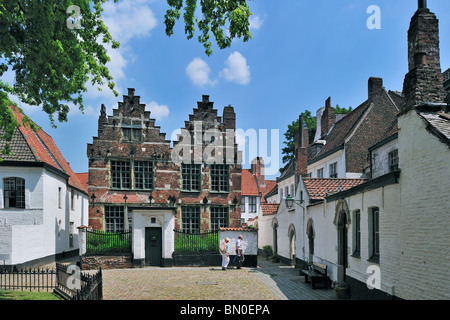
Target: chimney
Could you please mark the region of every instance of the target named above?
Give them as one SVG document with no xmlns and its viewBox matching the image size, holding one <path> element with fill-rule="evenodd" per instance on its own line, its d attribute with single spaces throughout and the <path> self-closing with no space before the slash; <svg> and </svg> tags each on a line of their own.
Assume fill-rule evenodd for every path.
<svg viewBox="0 0 450 320">
<path fill-rule="evenodd" d="M 304 122 L 303 115 L 300 115 L 299 120 L 299 130 L 295 136 L 294 141 L 295 139 L 295 148 L 294 152 L 295 158 L 295 170 L 296 176 L 307 176 L 307 149 L 309 142 L 308 132 L 307 128 L 304 128 Z M 296 183 L 297 185 L 297 180 Z"/>
<path fill-rule="evenodd" d="M 265 174 L 264 161 L 262 157 L 256 157 L 256 158 L 252 160 L 251 167 L 251 171 L 254 176 L 255 176 L 258 186 L 258 188 L 263 187 L 265 187 Z"/>
<path fill-rule="evenodd" d="M 128 97 L 132 98 L 133 96 L 134 98 L 135 90 L 134 88 L 128 88 Z"/>
<path fill-rule="evenodd" d="M 335 123 L 336 121 L 336 116 L 334 108 L 331 107 L 331 97 L 330 97 L 326 100 L 325 104 L 325 108 L 322 114 L 321 121 L 321 135 L 322 137 L 327 134 Z"/>
<path fill-rule="evenodd" d="M 418 9 L 412 18 L 408 32 L 408 64 L 409 72 L 405 76 L 403 88 L 404 100 L 401 109 L 401 113 L 407 112 L 420 103 L 442 103 L 445 98 L 443 86 L 443 79 L 440 64 L 439 33 L 439 22 L 435 15 L 427 8 L 426 0 L 419 1 Z"/>
<path fill-rule="evenodd" d="M 107 123 L 106 108 L 104 104 L 101 105 L 100 115 L 98 121 L 98 130 L 102 130 L 103 128 L 104 123 Z"/>
<path fill-rule="evenodd" d="M 377 95 L 383 92 L 383 79 L 381 78 L 374 77 L 370 77 L 368 83 L 368 98 L 371 99 Z"/>
<path fill-rule="evenodd" d="M 224 128 L 226 129 L 230 129 L 235 130 L 236 128 L 236 114 L 234 111 L 234 107 L 230 105 L 223 108 L 223 120 Z"/>
</svg>

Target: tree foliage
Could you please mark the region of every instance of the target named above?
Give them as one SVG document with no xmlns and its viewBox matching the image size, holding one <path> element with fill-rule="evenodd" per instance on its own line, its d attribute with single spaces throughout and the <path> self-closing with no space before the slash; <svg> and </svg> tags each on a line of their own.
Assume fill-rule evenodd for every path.
<svg viewBox="0 0 450 320">
<path fill-rule="evenodd" d="M 116 50 L 120 44 L 112 38 L 102 18 L 102 5 L 109 0 L 1 0 L 0 5 L 0 78 L 9 70 L 14 72 L 15 78 L 13 85 L 0 80 L 0 139 L 10 141 L 15 129 L 18 125 L 9 108 L 12 103 L 8 95 L 15 95 L 21 102 L 31 105 L 40 106 L 49 116 L 52 126 L 56 127 L 56 121 L 66 122 L 70 106 L 74 105 L 84 112 L 83 93 L 87 91 L 86 84 L 90 83 L 99 89 L 105 84 L 118 97 L 113 79 L 106 65 L 110 58 L 107 53 L 107 45 Z M 196 16 L 197 1 L 187 0 L 167 0 L 169 8 L 165 16 L 166 32 L 168 36 L 172 35 L 175 22 L 181 15 L 180 10 L 184 10 L 185 31 L 189 39 L 193 37 L 196 24 L 201 32 L 197 40 L 204 45 L 207 55 L 212 54 L 210 36 L 212 32 L 219 48 L 230 47 L 232 39 L 241 37 L 246 41 L 250 39 L 249 22 L 250 13 L 245 0 L 200 0 L 202 19 L 198 20 Z M 4 152 L 9 153 L 7 143 Z"/>
<path fill-rule="evenodd" d="M 181 12 L 184 11 L 183 18 L 185 25 L 185 32 L 188 40 L 194 37 L 196 25 L 200 33 L 197 40 L 204 46 L 206 55 L 212 55 L 212 43 L 210 38 L 213 34 L 216 43 L 220 49 L 222 49 L 230 47 L 232 40 L 236 38 L 242 38 L 244 42 L 248 41 L 251 37 L 251 33 L 249 29 L 250 25 L 249 19 L 252 14 L 248 8 L 246 0 L 200 0 L 202 18 L 199 20 L 195 13 L 197 8 L 198 1 L 194 0 L 167 0 L 169 8 L 166 12 L 165 18 L 166 34 L 171 37 L 176 22 L 181 16 Z"/>
</svg>

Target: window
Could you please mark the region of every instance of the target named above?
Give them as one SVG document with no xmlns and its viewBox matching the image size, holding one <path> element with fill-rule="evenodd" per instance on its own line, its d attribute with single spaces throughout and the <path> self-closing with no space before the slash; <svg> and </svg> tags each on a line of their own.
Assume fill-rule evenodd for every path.
<svg viewBox="0 0 450 320">
<path fill-rule="evenodd" d="M 153 189 L 153 162 L 147 161 L 136 161 L 132 162 L 128 161 L 116 161 L 112 160 L 111 163 L 111 188 L 124 189 L 132 189 L 146 190 Z"/>
<path fill-rule="evenodd" d="M 124 231 L 124 207 L 120 206 L 105 206 L 105 216 L 106 232 L 113 232 L 115 233 Z"/>
<path fill-rule="evenodd" d="M 201 165 L 199 164 L 182 164 L 182 188 L 183 190 L 194 191 L 200 191 L 201 189 Z"/>
<path fill-rule="evenodd" d="M 72 211 L 75 210 L 75 203 L 74 205 L 75 197 L 75 193 L 73 189 L 71 191 L 71 209 Z"/>
<path fill-rule="evenodd" d="M 137 161 L 135 162 L 134 163 L 134 188 L 137 189 L 152 189 L 153 187 L 153 164 L 152 162 L 142 161 Z"/>
<path fill-rule="evenodd" d="M 321 168 L 317 170 L 317 178 L 323 178 L 323 168 Z"/>
<path fill-rule="evenodd" d="M 252 213 L 256 213 L 257 211 L 257 198 L 255 197 L 249 197 L 249 212 Z"/>
<path fill-rule="evenodd" d="M 216 231 L 220 229 L 222 227 L 228 227 L 229 225 L 228 212 L 228 207 L 211 207 L 211 231 Z"/>
<path fill-rule="evenodd" d="M 353 256 L 356 257 L 360 257 L 361 238 L 360 221 L 360 210 L 356 210 L 354 213 L 354 222 L 355 220 L 354 227 L 354 231 L 353 229 L 354 235 L 354 247 Z"/>
<path fill-rule="evenodd" d="M 195 233 L 200 231 L 200 207 L 196 206 L 184 206 L 186 207 L 182 207 L 182 230 L 187 233 Z"/>
<path fill-rule="evenodd" d="M 111 187 L 113 188 L 126 189 L 131 189 L 131 167 L 130 162 L 126 161 L 111 161 Z"/>
<path fill-rule="evenodd" d="M 390 151 L 388 155 L 389 159 L 389 172 L 396 171 L 398 170 L 398 150 L 395 150 L 391 152 Z"/>
<path fill-rule="evenodd" d="M 21 178 L 15 177 L 9 178 L 4 178 L 4 204 L 5 208 L 25 208 L 25 180 Z"/>
<path fill-rule="evenodd" d="M 214 191 L 223 191 L 228 192 L 229 190 L 229 169 L 227 165 L 211 165 L 211 190 Z"/>
<path fill-rule="evenodd" d="M 61 187 L 58 187 L 58 208 L 61 209 L 62 207 L 62 191 Z"/>
<path fill-rule="evenodd" d="M 245 213 L 245 198 L 243 197 L 241 197 L 241 213 Z"/>
<path fill-rule="evenodd" d="M 377 208 L 372 208 L 370 216 L 369 214 L 370 222 L 369 220 L 370 240 L 370 250 L 369 254 L 370 258 L 370 261 L 379 262 L 380 247 L 379 246 L 379 209 Z"/>
<path fill-rule="evenodd" d="M 122 141 L 140 142 L 141 141 L 142 133 L 142 129 L 140 128 L 122 128 L 122 132 L 123 136 Z"/>
<path fill-rule="evenodd" d="M 280 188 L 280 203 L 282 198 L 283 200 L 283 188 Z"/>
<path fill-rule="evenodd" d="M 332 178 L 336 178 L 338 177 L 337 172 L 337 162 L 335 162 L 329 165 L 329 177 Z"/>
</svg>

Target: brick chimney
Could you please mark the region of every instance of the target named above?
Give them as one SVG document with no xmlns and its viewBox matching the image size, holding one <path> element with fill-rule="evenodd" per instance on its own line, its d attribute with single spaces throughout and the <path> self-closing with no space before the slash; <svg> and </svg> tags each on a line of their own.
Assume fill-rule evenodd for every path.
<svg viewBox="0 0 450 320">
<path fill-rule="evenodd" d="M 307 150 L 309 143 L 309 137 L 307 128 L 304 127 L 304 122 L 303 115 L 300 115 L 299 120 L 299 130 L 295 136 L 294 140 L 295 142 L 295 168 L 296 176 L 306 176 L 308 172 L 307 171 Z"/>
<path fill-rule="evenodd" d="M 322 137 L 327 134 L 335 123 L 336 121 L 336 116 L 334 108 L 331 107 L 331 99 L 330 97 L 326 100 L 325 104 L 325 108 L 322 114 L 321 121 L 321 137 Z"/>
<path fill-rule="evenodd" d="M 377 95 L 382 93 L 384 89 L 383 86 L 383 79 L 381 78 L 374 77 L 370 77 L 368 83 L 368 98 L 371 99 Z"/>
<path fill-rule="evenodd" d="M 251 167 L 251 171 L 254 176 L 255 176 L 258 186 L 258 188 L 263 187 L 265 187 L 265 172 L 264 161 L 262 157 L 256 157 L 256 158 L 252 160 Z"/>
<path fill-rule="evenodd" d="M 435 15 L 426 6 L 426 1 L 419 1 L 419 8 L 411 19 L 410 27 L 408 33 L 408 63 L 409 71 L 404 80 L 403 93 L 405 98 L 401 108 L 401 113 L 406 112 L 413 108 L 420 103 L 442 103 L 445 97 L 443 86 L 443 79 L 440 64 L 439 33 L 439 22 Z"/>
</svg>

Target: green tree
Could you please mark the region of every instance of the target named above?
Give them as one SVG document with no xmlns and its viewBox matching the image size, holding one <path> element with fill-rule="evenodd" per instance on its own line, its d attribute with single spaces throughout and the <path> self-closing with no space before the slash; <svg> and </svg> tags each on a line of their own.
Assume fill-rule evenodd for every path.
<svg viewBox="0 0 450 320">
<path fill-rule="evenodd" d="M 107 45 L 116 50 L 120 44 L 112 38 L 102 19 L 102 4 L 109 0 L 1 0 L 0 5 L 0 78 L 9 70 L 14 71 L 15 79 L 13 86 L 0 80 L 0 139 L 9 142 L 15 129 L 18 125 L 9 108 L 12 103 L 8 95 L 15 95 L 21 102 L 42 107 L 42 110 L 48 114 L 52 125 L 56 127 L 55 117 L 59 122 L 65 122 L 71 105 L 76 105 L 83 112 L 83 93 L 87 91 L 86 84 L 89 82 L 100 90 L 101 85 L 106 85 L 118 97 L 113 79 L 106 65 L 110 58 L 107 53 Z M 197 1 L 187 0 L 167 0 L 168 8 L 165 16 L 166 32 L 168 36 L 172 35 L 175 22 L 184 10 L 185 31 L 189 39 L 193 37 L 196 23 L 201 33 L 197 40 L 204 45 L 206 54 L 212 54 L 210 32 L 214 36 L 220 49 L 229 47 L 233 38 L 241 38 L 245 41 L 251 38 L 249 27 L 249 18 L 251 14 L 245 0 L 200 0 L 202 19 L 198 20 L 196 16 Z M 7 142 L 6 147 L 1 151 L 5 154 L 10 152 Z M 224 30 L 229 30 L 228 36 Z"/>
<path fill-rule="evenodd" d="M 288 125 L 288 129 L 284 134 L 285 138 L 284 142 L 285 146 L 282 150 L 282 161 L 284 165 L 280 170 L 282 174 L 292 159 L 294 158 L 295 144 L 295 137 L 299 130 L 299 118 Z M 306 111 L 302 112 L 304 127 L 308 129 L 309 143 L 312 143 L 313 141 L 316 130 L 316 117 L 312 115 L 309 110 L 304 110 Z"/>
<path fill-rule="evenodd" d="M 203 44 L 207 55 L 212 55 L 212 44 L 210 40 L 211 33 L 213 35 L 216 43 L 220 49 L 230 47 L 231 43 L 234 38 L 242 38 L 244 42 L 248 41 L 251 37 L 251 33 L 249 29 L 250 24 L 249 20 L 251 13 L 247 5 L 247 0 L 204 0 L 200 1 L 202 16 L 200 21 L 195 15 L 195 11 L 197 7 L 197 0 L 166 0 L 170 7 L 166 12 L 165 19 L 166 33 L 169 37 L 173 34 L 173 30 L 176 20 L 180 19 L 182 10 L 184 10 L 183 18 L 185 25 L 185 33 L 190 40 L 195 34 L 195 26 L 197 26 L 201 34 L 198 37 L 198 41 Z"/>
</svg>

